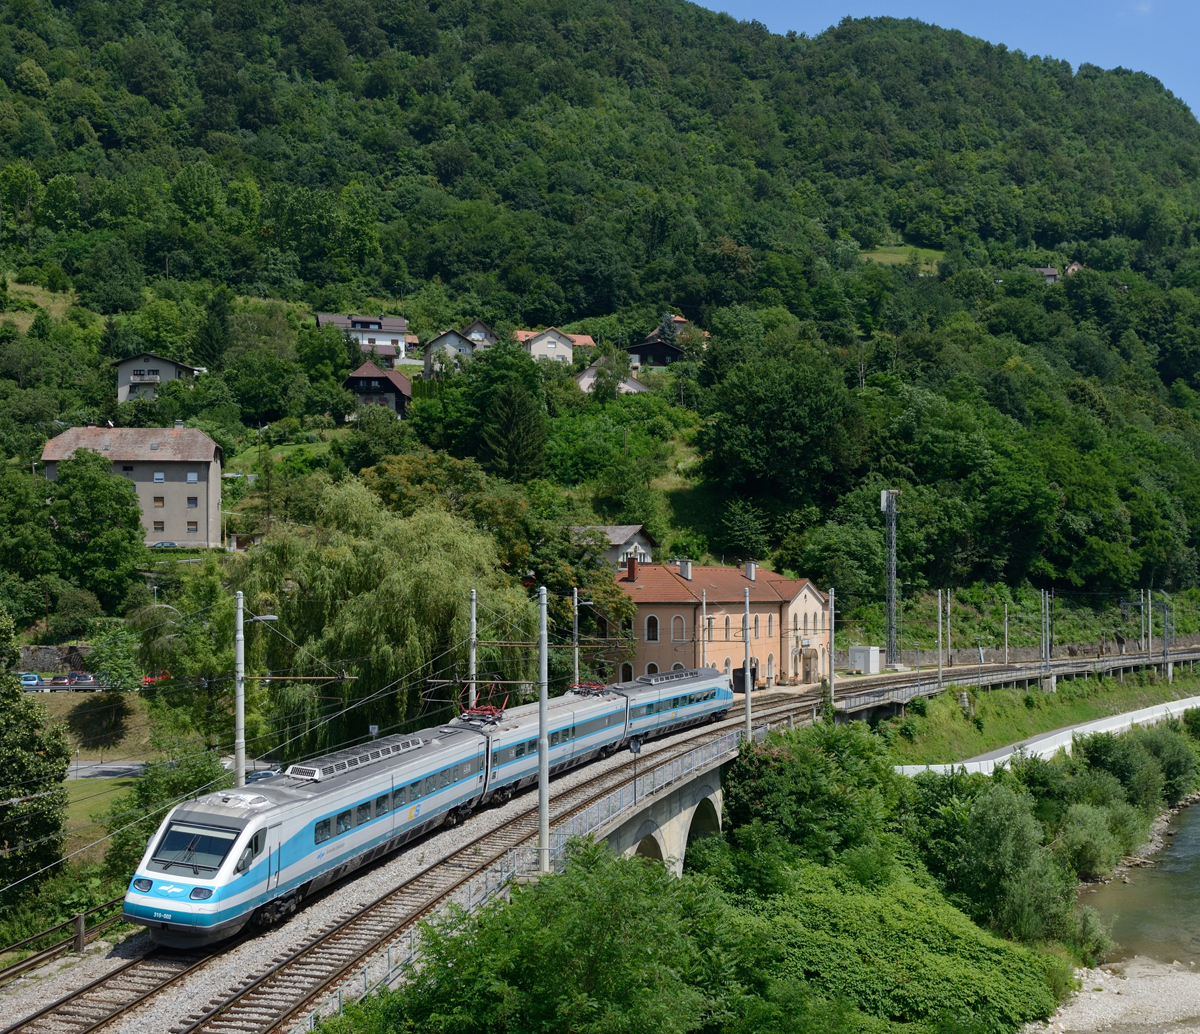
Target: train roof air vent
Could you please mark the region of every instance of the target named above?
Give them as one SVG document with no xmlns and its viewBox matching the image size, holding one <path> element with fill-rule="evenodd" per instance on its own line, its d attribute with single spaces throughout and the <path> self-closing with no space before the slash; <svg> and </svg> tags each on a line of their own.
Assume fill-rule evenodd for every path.
<svg viewBox="0 0 1200 1034">
<path fill-rule="evenodd" d="M 353 747 L 301 763 L 290 765 L 285 775 L 294 779 L 321 781 L 342 773 L 381 761 L 387 758 L 419 748 L 425 742 L 419 737 L 408 737 L 397 735 L 374 741 L 370 746 Z"/>
</svg>

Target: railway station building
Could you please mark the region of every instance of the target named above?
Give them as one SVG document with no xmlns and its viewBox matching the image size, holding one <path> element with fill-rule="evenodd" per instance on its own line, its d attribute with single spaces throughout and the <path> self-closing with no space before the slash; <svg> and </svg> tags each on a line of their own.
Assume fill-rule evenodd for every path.
<svg viewBox="0 0 1200 1034">
<path fill-rule="evenodd" d="M 745 649 L 742 631 L 745 590 L 750 591 L 750 655 L 758 686 L 813 684 L 828 675 L 828 599 L 810 580 L 786 578 L 750 562 L 741 567 L 700 566 L 683 559 L 664 564 L 643 563 L 631 556 L 626 567 L 615 572 L 616 583 L 638 606 L 632 629 L 636 648 L 634 658 L 618 663 L 617 678 L 624 681 L 640 675 L 708 665 L 730 674 L 744 665 Z"/>
</svg>

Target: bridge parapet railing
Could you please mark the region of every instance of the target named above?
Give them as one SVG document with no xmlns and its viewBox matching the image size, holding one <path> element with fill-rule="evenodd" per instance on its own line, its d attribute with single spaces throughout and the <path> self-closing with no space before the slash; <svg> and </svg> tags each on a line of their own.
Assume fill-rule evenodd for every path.
<svg viewBox="0 0 1200 1034">
<path fill-rule="evenodd" d="M 1171 652 L 1166 656 L 1157 653 L 1117 654 L 1085 659 L 1080 658 L 1062 659 L 999 668 L 985 665 L 972 669 L 968 666 L 956 666 L 952 675 L 944 673 L 939 687 L 935 666 L 918 672 L 918 681 L 905 686 L 887 687 L 846 694 L 836 699 L 835 706 L 840 711 L 852 711 L 886 703 L 904 703 L 918 696 L 928 696 L 954 688 L 981 687 L 1026 680 L 1031 681 L 1066 675 L 1102 675 L 1120 668 L 1200 661 L 1200 649 L 1193 648 Z"/>
</svg>

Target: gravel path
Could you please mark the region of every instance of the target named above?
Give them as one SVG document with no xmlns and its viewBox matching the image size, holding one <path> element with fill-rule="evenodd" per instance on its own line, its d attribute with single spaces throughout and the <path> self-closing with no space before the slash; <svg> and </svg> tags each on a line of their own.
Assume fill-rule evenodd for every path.
<svg viewBox="0 0 1200 1034">
<path fill-rule="evenodd" d="M 271 961 L 294 951 L 318 934 L 418 873 L 429 864 L 486 831 L 500 827 L 535 801 L 536 787 L 500 807 L 487 807 L 456 828 L 427 835 L 367 870 L 315 898 L 285 922 L 265 930 L 242 945 L 221 954 L 213 963 L 177 984 L 161 1001 L 155 1000 L 108 1029 L 117 1034 L 163 1034 L 233 992 L 270 965 Z M 131 957 L 149 949 L 149 935 L 139 932 L 128 935 L 120 944 L 98 941 L 82 956 L 69 956 L 24 975 L 0 988 L 0 1012 L 6 1023 L 27 1015 L 112 970 Z M 623 752 L 560 776 L 552 781 L 552 792 L 570 788 L 629 761 Z M 642 760 L 650 760 L 655 754 L 695 735 L 695 729 L 643 746 Z"/>
</svg>

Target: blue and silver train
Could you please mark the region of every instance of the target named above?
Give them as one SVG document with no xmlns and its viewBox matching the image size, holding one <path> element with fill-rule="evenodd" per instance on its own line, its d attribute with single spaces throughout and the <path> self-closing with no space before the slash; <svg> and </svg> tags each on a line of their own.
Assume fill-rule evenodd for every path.
<svg viewBox="0 0 1200 1034">
<path fill-rule="evenodd" d="M 284 773 L 237 789 L 207 794 L 172 808 L 151 840 L 124 898 L 124 918 L 147 927 L 155 943 L 189 949 L 236 935 L 249 921 L 268 924 L 291 912 L 307 896 L 439 825 L 452 825 L 491 800 L 502 802 L 538 780 L 538 705 L 534 703 L 502 711 L 467 712 L 447 724 L 404 735 L 395 735 L 288 767 Z M 577 688 L 549 701 L 549 758 L 551 775 L 618 750 L 634 738 L 653 738 L 725 716 L 732 702 L 730 679 L 713 668 L 660 673 L 596 689 Z"/>
</svg>

